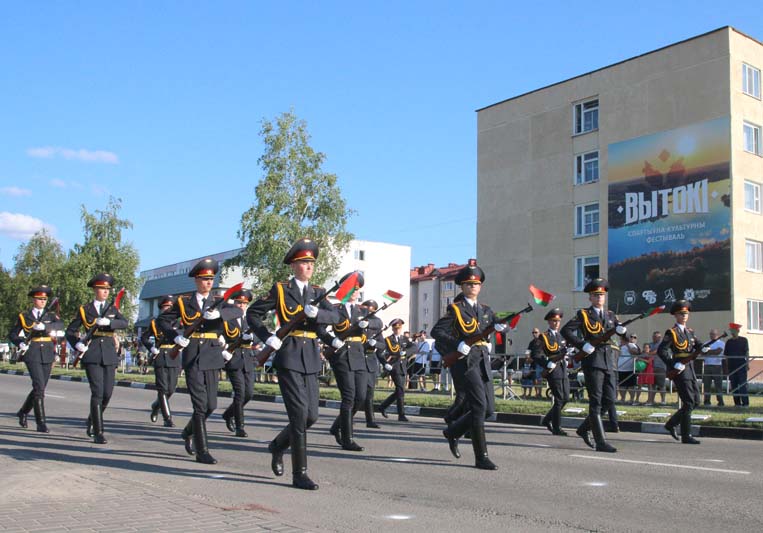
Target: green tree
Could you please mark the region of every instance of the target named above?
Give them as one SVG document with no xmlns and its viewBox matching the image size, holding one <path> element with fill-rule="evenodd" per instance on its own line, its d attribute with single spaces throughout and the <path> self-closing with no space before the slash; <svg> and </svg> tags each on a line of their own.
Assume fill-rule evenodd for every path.
<svg viewBox="0 0 763 533">
<path fill-rule="evenodd" d="M 26 293 L 21 293 L 21 289 L 12 273 L 0 264 L 0 340 L 6 340 L 9 332 L 14 323 L 19 312 L 25 300 Z"/>
<path fill-rule="evenodd" d="M 263 118 L 260 131 L 266 148 L 258 163 L 264 174 L 255 188 L 255 204 L 242 214 L 238 236 L 244 246 L 242 252 L 226 263 L 226 267 L 241 266 L 245 275 L 253 277 L 255 292 L 267 290 L 276 280 L 285 279 L 290 273 L 288 266 L 282 264 L 283 257 L 293 242 L 302 237 L 309 237 L 320 245 L 320 257 L 313 280 L 321 284 L 338 269 L 340 259 L 354 236 L 346 230 L 346 222 L 354 210 L 348 208 L 337 184 L 337 175 L 322 171 L 322 166 L 326 158 L 325 154 L 314 150 L 309 144 L 310 139 L 306 123 L 290 111 L 277 117 L 274 123 Z"/>
</svg>

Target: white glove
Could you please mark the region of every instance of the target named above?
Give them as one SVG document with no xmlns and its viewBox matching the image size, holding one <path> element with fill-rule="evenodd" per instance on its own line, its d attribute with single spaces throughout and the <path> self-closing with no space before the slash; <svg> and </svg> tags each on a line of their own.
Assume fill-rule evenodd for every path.
<svg viewBox="0 0 763 533">
<path fill-rule="evenodd" d="M 216 320 L 220 318 L 220 312 L 217 308 L 212 310 L 208 310 L 204 312 L 203 317 L 206 320 Z"/>
<path fill-rule="evenodd" d="M 368 321 L 363 319 L 364 320 L 360 320 L 357 325 L 358 325 L 359 328 L 364 329 L 368 327 L 369 326 L 369 322 Z"/>
<path fill-rule="evenodd" d="M 182 335 L 179 335 L 174 338 L 174 343 L 184 348 L 188 346 L 190 342 L 190 340 Z"/>
<path fill-rule="evenodd" d="M 549 361 L 546 366 L 547 369 L 550 370 L 554 370 L 556 367 L 557 366 L 555 362 Z"/>
<path fill-rule="evenodd" d="M 331 343 L 331 345 L 335 350 L 339 350 L 341 348 L 345 345 L 344 341 L 338 338 L 334 338 Z"/>
<path fill-rule="evenodd" d="M 589 343 L 585 343 L 582 348 L 582 349 L 585 353 L 590 355 L 591 354 L 595 351 L 595 347 L 593 346 Z"/>
<path fill-rule="evenodd" d="M 81 342 L 77 342 L 74 348 L 79 352 L 81 353 L 85 353 L 88 349 L 88 347 Z"/>
<path fill-rule="evenodd" d="M 41 323 L 42 322 L 38 322 L 33 325 L 32 329 L 36 331 L 44 331 L 45 329 L 45 324 Z"/>
<path fill-rule="evenodd" d="M 494 329 L 495 331 L 500 333 L 507 329 L 508 326 L 504 323 L 498 323 L 494 324 Z"/>
<path fill-rule="evenodd" d="M 618 325 L 615 329 L 616 329 L 616 333 L 621 336 L 626 334 L 627 330 L 627 328 L 626 327 L 622 325 Z"/>
<path fill-rule="evenodd" d="M 160 352 L 159 348 L 153 347 L 150 349 L 150 353 L 153 355 L 158 355 Z"/>
<path fill-rule="evenodd" d="M 384 368 L 387 371 L 391 371 L 393 367 L 392 366 L 391 364 L 387 363 L 385 363 Z"/>
<path fill-rule="evenodd" d="M 244 333 L 242 336 L 242 340 L 246 341 L 250 341 L 253 340 L 254 336 L 252 333 Z"/>
<path fill-rule="evenodd" d="M 679 362 L 676 362 L 673 366 L 674 369 L 678 370 L 679 373 L 683 371 L 685 369 L 685 365 Z"/>
<path fill-rule="evenodd" d="M 472 348 L 463 341 L 461 341 L 457 347 L 457 351 L 464 355 L 468 355 L 471 349 Z"/>
<path fill-rule="evenodd" d="M 377 342 L 376 340 L 372 338 L 373 339 L 368 339 L 367 344 L 368 342 L 369 346 L 374 347 L 376 346 Z"/>
<path fill-rule="evenodd" d="M 109 326 L 111 322 L 112 321 L 108 318 L 104 317 L 96 318 L 96 322 L 95 322 L 97 326 Z"/>
<path fill-rule="evenodd" d="M 233 354 L 232 354 L 226 350 L 222 350 L 222 355 L 224 359 L 226 362 L 231 360 L 233 356 Z"/>
<path fill-rule="evenodd" d="M 705 346 L 701 348 L 701 351 L 703 354 L 708 352 L 710 350 L 709 346 Z"/>
<path fill-rule="evenodd" d="M 226 341 L 224 336 L 223 335 L 219 335 L 217 341 L 218 339 L 219 344 L 223 345 L 224 346 L 226 345 Z"/>
<path fill-rule="evenodd" d="M 29 347 L 26 343 L 22 342 L 21 342 L 18 347 L 21 352 L 25 352 L 27 351 Z"/>
<path fill-rule="evenodd" d="M 305 315 L 309 318 L 315 318 L 318 314 L 318 307 L 311 304 L 307 304 L 304 308 Z"/>
<path fill-rule="evenodd" d="M 282 345 L 282 342 L 280 338 L 279 338 L 275 335 L 271 335 L 265 342 L 266 345 L 271 347 L 272 349 L 276 351 L 280 349 Z"/>
<path fill-rule="evenodd" d="M 493 348 L 492 343 L 490 343 L 488 342 L 486 346 L 489 353 L 492 353 Z"/>
</svg>

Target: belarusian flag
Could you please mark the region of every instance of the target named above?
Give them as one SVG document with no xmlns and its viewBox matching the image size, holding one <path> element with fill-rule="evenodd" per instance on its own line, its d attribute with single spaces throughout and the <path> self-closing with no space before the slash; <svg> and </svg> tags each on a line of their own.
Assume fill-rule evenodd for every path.
<svg viewBox="0 0 763 533">
<path fill-rule="evenodd" d="M 356 271 L 350 274 L 340 285 L 334 297 L 343 303 L 347 302 L 358 288 L 358 272 Z"/>
<path fill-rule="evenodd" d="M 511 319 L 509 323 L 509 327 L 511 330 L 515 329 L 520 320 L 522 315 L 519 313 Z"/>
<path fill-rule="evenodd" d="M 666 307 L 665 305 L 659 305 L 661 306 L 656 306 L 648 309 L 644 312 L 644 316 L 646 317 L 650 317 L 654 315 L 658 314 L 664 311 Z"/>
<path fill-rule="evenodd" d="M 393 304 L 403 297 L 403 294 L 390 290 L 387 290 L 382 296 Z"/>
<path fill-rule="evenodd" d="M 546 292 L 538 288 L 531 284 L 529 286 L 529 290 L 535 300 L 536 304 L 545 307 L 555 298 L 555 295 Z"/>
</svg>

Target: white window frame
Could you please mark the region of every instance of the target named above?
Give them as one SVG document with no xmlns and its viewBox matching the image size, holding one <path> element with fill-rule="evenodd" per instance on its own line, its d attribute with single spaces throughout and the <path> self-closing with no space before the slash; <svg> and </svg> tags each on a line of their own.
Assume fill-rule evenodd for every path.
<svg viewBox="0 0 763 533">
<path fill-rule="evenodd" d="M 763 313 L 763 301 L 748 299 L 747 302 L 747 326 L 748 332 L 752 332 L 763 333 L 763 323 L 761 323 L 761 316 Z"/>
<path fill-rule="evenodd" d="M 763 272 L 763 243 L 749 239 L 745 239 L 746 270 L 750 272 Z"/>
<path fill-rule="evenodd" d="M 355 251 L 354 249 L 354 259 L 361 261 L 365 261 L 365 250 L 360 249 L 356 249 Z"/>
<path fill-rule="evenodd" d="M 600 230 L 600 211 L 598 202 L 593 203 L 582 204 L 575 206 L 574 235 L 576 237 L 583 237 L 597 235 Z M 591 230 L 586 232 L 586 226 L 591 226 Z M 592 220 L 586 220 L 586 216 L 590 216 Z M 595 210 L 590 208 L 595 207 Z"/>
<path fill-rule="evenodd" d="M 574 271 L 575 289 L 577 291 L 582 291 L 586 284 L 585 277 L 585 266 L 600 266 L 599 256 L 580 256 L 574 258 L 574 265 L 575 273 Z"/>
<path fill-rule="evenodd" d="M 761 155 L 761 126 L 745 121 L 743 124 L 743 148 L 745 152 L 752 153 L 759 156 Z M 748 130 L 750 135 L 752 135 L 751 146 L 748 142 Z"/>
<path fill-rule="evenodd" d="M 448 281 L 444 282 L 444 289 L 448 291 L 450 291 L 454 290 L 454 282 L 452 281 Z"/>
<path fill-rule="evenodd" d="M 599 150 L 578 154 L 575 158 L 574 166 L 575 180 L 575 185 L 580 185 L 594 183 L 599 181 L 599 174 L 600 170 L 599 159 Z M 591 173 L 596 175 L 589 178 L 589 174 L 587 165 L 595 163 L 595 169 L 591 169 Z"/>
<path fill-rule="evenodd" d="M 742 89 L 743 93 L 760 100 L 761 99 L 760 86 L 760 69 L 754 67 L 743 62 L 742 69 Z"/>
<path fill-rule="evenodd" d="M 760 214 L 761 212 L 761 185 L 755 182 L 744 180 L 744 209 L 749 212 Z M 752 198 L 752 209 L 748 208 L 747 204 L 748 196 L 748 186 L 751 191 Z"/>
<path fill-rule="evenodd" d="M 599 97 L 577 103 L 573 105 L 573 134 L 577 135 L 599 130 Z M 586 116 L 592 117 L 590 127 L 586 128 Z"/>
</svg>

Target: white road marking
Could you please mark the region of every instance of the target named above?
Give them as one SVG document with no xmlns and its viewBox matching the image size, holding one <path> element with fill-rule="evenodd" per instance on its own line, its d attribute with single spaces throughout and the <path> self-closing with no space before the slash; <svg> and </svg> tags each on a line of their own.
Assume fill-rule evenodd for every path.
<svg viewBox="0 0 763 533">
<path fill-rule="evenodd" d="M 703 461 L 710 462 L 718 463 L 722 463 L 726 462 L 724 460 L 714 459 L 703 459 Z"/>
<path fill-rule="evenodd" d="M 63 399 L 66 397 L 64 396 L 54 395 L 46 392 L 45 395 L 46 398 L 52 398 Z"/>
<path fill-rule="evenodd" d="M 683 465 L 645 461 L 622 459 L 607 457 L 572 454 L 571 453 L 570 457 L 625 463 L 670 467 L 682 469 L 686 469 L 706 471 L 735 474 L 750 475 L 749 471 L 730 470 L 704 467 L 687 465 Z"/>
<path fill-rule="evenodd" d="M 413 515 L 388 515 L 384 517 L 392 520 L 408 520 L 413 518 Z"/>
<path fill-rule="evenodd" d="M 589 482 L 584 484 L 590 486 L 595 487 L 603 487 L 607 486 L 607 483 L 605 482 Z"/>
<path fill-rule="evenodd" d="M 413 460 L 409 458 L 402 458 L 390 457 L 386 457 L 388 458 L 383 458 L 383 460 L 393 462 L 412 462 Z"/>
</svg>

